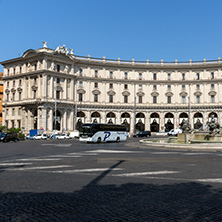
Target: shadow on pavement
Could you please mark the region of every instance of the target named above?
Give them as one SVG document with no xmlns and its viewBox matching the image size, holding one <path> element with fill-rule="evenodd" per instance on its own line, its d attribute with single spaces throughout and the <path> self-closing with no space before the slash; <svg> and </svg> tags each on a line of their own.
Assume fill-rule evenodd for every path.
<svg viewBox="0 0 222 222">
<path fill-rule="evenodd" d="M 77 222 L 90 221 L 166 221 L 222 221 L 222 189 L 214 189 L 210 186 L 199 183 L 183 183 L 164 185 L 147 184 L 137 183 L 127 183 L 119 186 L 113 185 L 99 185 L 98 182 L 110 172 L 114 168 L 124 161 L 120 161 L 96 178 L 81 190 L 70 193 L 56 193 L 52 192 L 40 193 L 23 192 L 17 193 L 0 193 L 0 221 L 20 221 L 24 222 L 39 221 L 60 221 L 73 221 Z"/>
</svg>

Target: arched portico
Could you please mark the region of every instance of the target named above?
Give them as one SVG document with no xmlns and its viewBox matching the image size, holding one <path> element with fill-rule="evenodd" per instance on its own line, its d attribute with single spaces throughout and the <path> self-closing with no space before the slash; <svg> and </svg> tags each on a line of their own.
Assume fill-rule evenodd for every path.
<svg viewBox="0 0 222 222">
<path fill-rule="evenodd" d="M 159 132 L 159 126 L 160 118 L 158 113 L 152 113 L 150 116 L 150 122 L 151 122 L 150 126 L 151 132 Z"/>
<path fill-rule="evenodd" d="M 137 113 L 136 116 L 136 130 L 139 131 L 144 131 L 145 129 L 145 115 L 144 114 L 140 112 L 141 113 Z"/>
<path fill-rule="evenodd" d="M 127 130 L 128 133 L 130 130 L 130 114 L 126 112 L 124 113 L 122 113 L 121 118 L 121 124 L 125 126 Z"/>
<path fill-rule="evenodd" d="M 202 113 L 197 112 L 196 114 L 195 112 L 193 119 L 194 125 L 194 129 L 198 130 L 202 128 L 203 126 L 203 117 Z"/>
<path fill-rule="evenodd" d="M 167 113 L 165 116 L 165 132 L 168 132 L 172 129 L 174 129 L 174 115 L 171 113 Z"/>
</svg>

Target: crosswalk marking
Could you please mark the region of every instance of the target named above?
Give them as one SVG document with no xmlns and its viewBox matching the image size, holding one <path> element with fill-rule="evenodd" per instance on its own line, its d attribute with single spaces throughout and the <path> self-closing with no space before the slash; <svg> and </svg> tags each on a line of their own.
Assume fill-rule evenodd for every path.
<svg viewBox="0 0 222 222">
<path fill-rule="evenodd" d="M 94 153 L 144 153 L 141 151 L 129 151 L 115 150 L 95 150 L 91 151 L 87 151 L 85 152 Z"/>
<path fill-rule="evenodd" d="M 93 169 L 85 169 L 69 170 L 55 171 L 51 171 L 51 173 L 85 173 L 94 172 L 98 172 L 110 170 L 110 168 L 93 168 L 95 169 L 91 168 Z M 122 168 L 116 168 L 112 169 L 112 171 L 116 171 L 123 170 Z"/>
<path fill-rule="evenodd" d="M 0 166 L 16 166 L 27 165 L 31 165 L 34 163 L 29 163 L 25 162 L 27 163 L 23 163 L 19 162 L 21 163 L 0 163 Z"/>
<path fill-rule="evenodd" d="M 33 170 L 40 170 L 45 169 L 62 168 L 73 167 L 73 165 L 61 165 L 57 166 L 47 166 L 33 167 L 27 167 L 19 168 L 5 169 L 8 171 L 18 171 Z"/>
<path fill-rule="evenodd" d="M 114 175 L 117 176 L 132 177 L 137 176 L 141 176 L 154 175 L 169 174 L 181 173 L 178 171 L 155 171 L 153 172 L 144 172 L 130 173 L 126 173 Z"/>
</svg>

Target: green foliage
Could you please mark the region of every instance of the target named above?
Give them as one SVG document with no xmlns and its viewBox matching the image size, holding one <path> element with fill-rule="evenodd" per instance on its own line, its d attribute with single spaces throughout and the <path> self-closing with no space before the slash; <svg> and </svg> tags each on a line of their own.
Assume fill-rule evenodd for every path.
<svg viewBox="0 0 222 222">
<path fill-rule="evenodd" d="M 19 133 L 18 136 L 19 139 L 24 139 L 25 137 L 25 135 L 21 133 Z"/>
<path fill-rule="evenodd" d="M 0 132 L 4 132 L 5 129 L 6 131 L 6 126 L 2 126 L 1 124 L 0 128 Z"/>
<path fill-rule="evenodd" d="M 18 133 L 22 130 L 19 128 L 11 128 L 6 131 L 8 132 L 13 132 Z"/>
</svg>

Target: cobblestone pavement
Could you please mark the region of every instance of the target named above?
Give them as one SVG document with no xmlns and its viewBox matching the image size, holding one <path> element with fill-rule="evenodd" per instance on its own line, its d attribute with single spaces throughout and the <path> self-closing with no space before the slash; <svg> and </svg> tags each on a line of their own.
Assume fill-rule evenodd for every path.
<svg viewBox="0 0 222 222">
<path fill-rule="evenodd" d="M 66 221 L 156 221 L 222 221 L 222 177 L 220 173 L 222 168 L 221 161 L 222 157 L 220 153 L 152 150 L 146 150 L 134 147 L 134 142 L 130 141 L 126 144 L 112 144 L 96 146 L 81 145 L 75 142 L 67 142 L 63 145 L 38 142 L 23 143 L 20 152 L 15 151 L 11 143 L 6 147 L 11 150 L 0 151 L 0 173 L 1 177 L 0 190 L 0 221 L 19 221 L 23 222 L 42 221 Z M 29 153 L 30 145 L 39 149 Z M 23 148 L 28 144 L 29 148 Z"/>
</svg>

